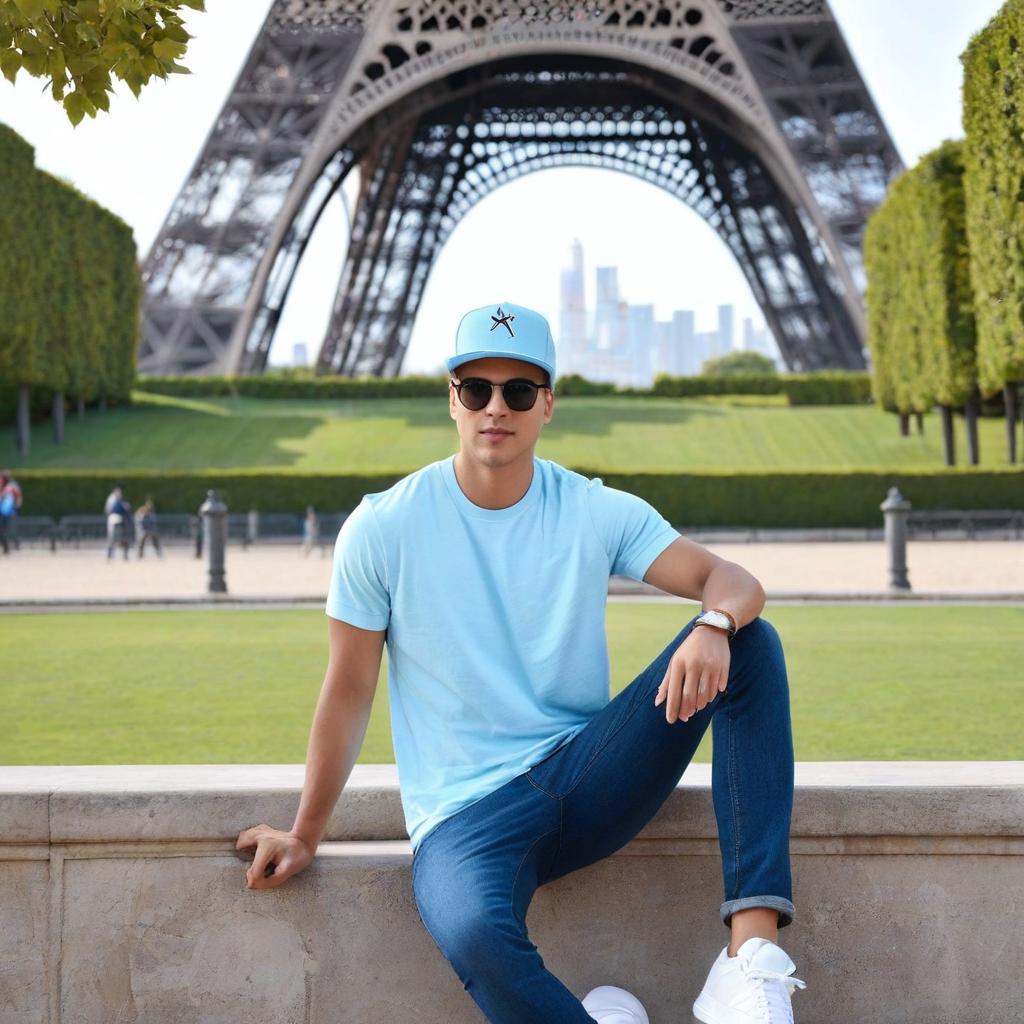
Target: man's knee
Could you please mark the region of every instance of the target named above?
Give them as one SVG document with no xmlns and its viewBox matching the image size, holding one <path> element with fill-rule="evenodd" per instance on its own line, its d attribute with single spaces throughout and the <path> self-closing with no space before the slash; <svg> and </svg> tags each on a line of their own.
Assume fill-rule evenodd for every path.
<svg viewBox="0 0 1024 1024">
<path fill-rule="evenodd" d="M 783 653 L 782 641 L 778 631 L 770 621 L 758 615 L 750 622 L 737 631 L 731 642 L 734 648 L 740 645 L 751 648 L 764 655 L 772 654 L 781 657 Z"/>
<path fill-rule="evenodd" d="M 477 899 L 467 898 L 456 900 L 444 898 L 433 904 L 420 902 L 419 907 L 423 921 L 435 943 L 460 975 L 488 971 L 503 962 L 508 944 L 519 939 L 520 926 L 513 916 L 510 908 L 505 912 L 496 903 L 486 904 Z"/>
</svg>

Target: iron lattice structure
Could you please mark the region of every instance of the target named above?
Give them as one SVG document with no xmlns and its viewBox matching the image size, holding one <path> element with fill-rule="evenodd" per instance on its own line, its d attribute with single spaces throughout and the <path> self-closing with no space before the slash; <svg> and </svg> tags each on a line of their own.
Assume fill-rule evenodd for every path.
<svg viewBox="0 0 1024 1024">
<path fill-rule="evenodd" d="M 448 236 L 471 207 L 500 185 L 541 168 L 582 165 L 620 170 L 652 182 L 694 208 L 718 233 L 740 264 L 790 370 L 865 367 L 862 244 L 865 221 L 902 165 L 825 0 L 591 0 L 578 4 L 343 0 L 277 0 L 145 263 L 144 333 L 138 362 L 141 373 L 258 372 L 264 368 L 279 317 L 304 249 L 325 206 L 349 173 L 358 172 L 359 189 L 332 312 L 317 360 L 318 372 L 397 376 L 430 268 Z"/>
</svg>

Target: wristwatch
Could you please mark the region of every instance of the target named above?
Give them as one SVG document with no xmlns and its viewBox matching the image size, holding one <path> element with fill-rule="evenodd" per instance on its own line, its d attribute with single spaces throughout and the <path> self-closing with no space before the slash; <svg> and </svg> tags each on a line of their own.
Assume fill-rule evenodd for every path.
<svg viewBox="0 0 1024 1024">
<path fill-rule="evenodd" d="M 729 639 L 731 640 L 737 631 L 734 618 L 729 613 L 719 609 L 711 609 L 702 612 L 695 620 L 695 625 L 704 624 L 717 627 L 726 630 Z"/>
</svg>

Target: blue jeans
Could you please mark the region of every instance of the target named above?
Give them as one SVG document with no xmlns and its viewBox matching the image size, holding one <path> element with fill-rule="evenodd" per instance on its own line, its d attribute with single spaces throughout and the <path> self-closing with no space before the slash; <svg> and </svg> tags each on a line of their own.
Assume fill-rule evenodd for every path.
<svg viewBox="0 0 1024 1024">
<path fill-rule="evenodd" d="M 526 911 L 537 887 L 604 858 L 628 843 L 654 816 L 676 786 L 710 722 L 713 730 L 712 790 L 723 868 L 725 898 L 720 917 L 727 926 L 734 911 L 754 907 L 775 908 L 782 928 L 794 919 L 789 858 L 789 833 L 793 788 L 793 755 L 787 674 L 782 646 L 774 626 L 758 616 L 733 637 L 727 688 L 686 722 L 667 723 L 665 702 L 655 708 L 654 699 L 673 653 L 693 628 L 692 619 L 659 656 L 571 739 L 531 769 L 436 825 L 421 841 L 412 860 L 413 889 L 423 925 L 491 1024 L 593 1024 L 578 998 L 547 969 L 525 926 Z"/>
</svg>

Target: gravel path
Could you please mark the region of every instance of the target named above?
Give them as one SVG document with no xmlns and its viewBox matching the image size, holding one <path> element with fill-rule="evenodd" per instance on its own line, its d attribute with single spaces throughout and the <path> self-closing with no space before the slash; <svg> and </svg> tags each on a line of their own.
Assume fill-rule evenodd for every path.
<svg viewBox="0 0 1024 1024">
<path fill-rule="evenodd" d="M 170 547 L 161 560 L 148 551 L 143 560 L 106 560 L 102 545 L 52 552 L 43 548 L 25 548 L 0 559 L 0 604 L 46 601 L 66 602 L 200 599 L 206 595 L 206 566 L 186 547 Z M 887 553 L 883 542 L 709 543 L 705 546 L 722 557 L 738 563 L 760 579 L 770 598 L 803 594 L 884 596 L 888 594 Z M 914 595 L 1024 595 L 1024 540 L 984 540 L 980 541 L 913 541 L 908 544 L 908 572 Z M 297 545 L 264 545 L 251 548 L 229 547 L 227 557 L 227 584 L 230 597 L 250 599 L 325 599 L 331 565 L 329 547 L 303 557 Z M 614 578 L 612 593 L 642 592 L 659 593 L 651 588 Z"/>
</svg>

